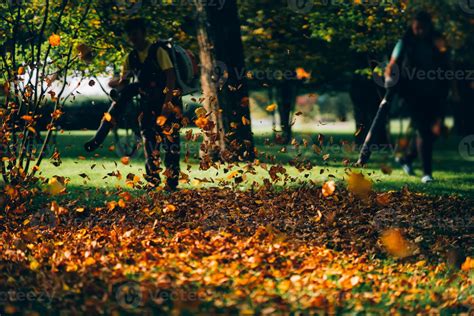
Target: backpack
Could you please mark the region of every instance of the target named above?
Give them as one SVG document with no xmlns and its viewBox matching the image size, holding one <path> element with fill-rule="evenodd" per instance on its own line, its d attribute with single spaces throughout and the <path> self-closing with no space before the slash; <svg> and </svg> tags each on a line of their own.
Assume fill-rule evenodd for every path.
<svg viewBox="0 0 474 316">
<path fill-rule="evenodd" d="M 138 59 L 138 54 L 136 51 L 132 51 L 129 55 L 129 62 L 132 69 L 142 70 L 146 73 L 150 72 L 156 74 L 156 71 L 149 69 L 139 69 L 143 67 L 147 67 L 151 64 L 157 67 L 155 58 L 158 48 L 163 48 L 168 54 L 174 67 L 176 76 L 176 88 L 180 89 L 182 96 L 190 94 L 199 91 L 200 86 L 199 75 L 199 70 L 195 56 L 192 52 L 173 42 L 171 38 L 166 40 L 160 40 L 150 46 L 147 59 L 144 64 L 141 64 Z"/>
</svg>

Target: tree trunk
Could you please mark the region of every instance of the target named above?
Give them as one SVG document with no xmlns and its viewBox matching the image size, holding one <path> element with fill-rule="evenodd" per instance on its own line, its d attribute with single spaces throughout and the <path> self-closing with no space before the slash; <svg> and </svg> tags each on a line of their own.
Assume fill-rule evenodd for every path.
<svg viewBox="0 0 474 316">
<path fill-rule="evenodd" d="M 204 107 L 210 115 L 210 119 L 214 124 L 211 130 L 206 132 L 203 146 L 201 146 L 201 157 L 208 154 L 214 161 L 225 149 L 225 130 L 223 124 L 222 113 L 219 104 L 217 83 L 215 79 L 214 74 L 217 64 L 213 49 L 214 45 L 208 31 L 208 17 L 206 8 L 202 1 L 198 0 L 195 3 L 197 14 L 197 39 L 199 47 L 199 53 L 201 69 L 201 84 L 204 101 L 203 102 Z"/>
<path fill-rule="evenodd" d="M 224 75 L 220 81 L 221 85 L 217 91 L 218 105 L 222 111 L 222 121 L 225 133 L 226 152 L 224 159 L 252 160 L 254 157 L 254 146 L 253 135 L 251 129 L 248 90 L 246 78 L 243 48 L 236 0 L 229 0 L 224 3 L 223 8 L 213 5 L 206 5 L 205 9 L 207 17 L 207 37 L 212 48 L 209 49 L 207 54 L 200 53 L 203 55 L 214 55 L 214 72 L 217 70 Z M 203 27 L 201 27 L 201 37 L 205 36 Z M 201 25 L 206 21 L 201 21 Z M 202 52 L 202 44 L 200 44 Z"/>
<path fill-rule="evenodd" d="M 281 140 L 282 144 L 288 144 L 291 140 L 292 136 L 291 115 L 294 107 L 296 95 L 294 86 L 290 80 L 285 80 L 278 85 L 279 99 L 278 110 L 279 112 L 281 129 L 283 134 Z"/>
</svg>

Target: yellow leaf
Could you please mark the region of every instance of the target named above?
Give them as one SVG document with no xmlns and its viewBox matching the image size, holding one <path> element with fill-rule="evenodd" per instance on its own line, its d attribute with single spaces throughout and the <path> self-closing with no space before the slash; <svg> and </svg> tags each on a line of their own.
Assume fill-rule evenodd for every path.
<svg viewBox="0 0 474 316">
<path fill-rule="evenodd" d="M 196 116 L 199 117 L 206 116 L 207 112 L 205 108 L 204 107 L 200 107 L 196 109 L 195 112 Z"/>
<path fill-rule="evenodd" d="M 35 271 L 38 270 L 39 266 L 40 268 L 40 265 L 36 260 L 32 260 L 34 261 L 31 261 L 29 266 L 31 270 Z"/>
<path fill-rule="evenodd" d="M 275 111 L 277 107 L 278 106 L 274 103 L 272 104 L 271 104 L 266 107 L 266 111 L 271 112 Z"/>
<path fill-rule="evenodd" d="M 53 195 L 57 195 L 65 191 L 66 187 L 63 179 L 61 179 L 57 177 L 51 177 L 53 178 L 49 179 L 48 184 L 46 188 L 46 190 L 49 194 Z"/>
<path fill-rule="evenodd" d="M 334 193 L 336 189 L 336 185 L 334 181 L 327 181 L 327 182 L 323 184 L 322 188 L 322 192 L 323 196 L 328 197 L 334 194 Z"/>
<path fill-rule="evenodd" d="M 112 121 L 112 117 L 110 113 L 106 112 L 105 112 L 103 117 L 104 121 L 107 121 L 108 122 Z"/>
<path fill-rule="evenodd" d="M 119 207 L 124 208 L 126 207 L 126 203 L 123 199 L 119 199 L 118 204 Z"/>
<path fill-rule="evenodd" d="M 370 180 L 366 179 L 362 173 L 354 173 L 354 172 L 349 175 L 348 184 L 348 190 L 356 196 L 360 198 L 367 198 L 370 193 L 372 189 L 372 183 Z"/>
<path fill-rule="evenodd" d="M 235 170 L 231 172 L 227 175 L 227 179 L 229 179 L 229 180 L 234 178 L 238 176 L 239 172 L 236 170 Z"/>
<path fill-rule="evenodd" d="M 248 119 L 244 116 L 242 116 L 242 124 L 245 125 L 250 125 L 250 120 Z"/>
<path fill-rule="evenodd" d="M 96 263 L 96 260 L 94 258 L 90 257 L 89 257 L 85 260 L 84 264 L 87 266 L 88 266 L 92 265 Z"/>
</svg>

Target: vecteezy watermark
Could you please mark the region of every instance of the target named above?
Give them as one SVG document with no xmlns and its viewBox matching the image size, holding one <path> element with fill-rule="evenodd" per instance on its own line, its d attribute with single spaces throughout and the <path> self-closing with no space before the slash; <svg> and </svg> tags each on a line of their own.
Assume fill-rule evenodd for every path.
<svg viewBox="0 0 474 316">
<path fill-rule="evenodd" d="M 233 78 L 239 80 L 239 81 L 245 79 L 263 81 L 288 80 L 303 80 L 297 77 L 296 70 L 290 69 L 274 69 L 270 68 L 262 69 L 254 69 L 250 70 L 242 68 L 230 67 L 222 61 L 217 60 L 213 68 L 209 69 L 203 68 L 202 71 L 208 73 L 212 81 L 221 85 L 225 83 L 229 78 Z"/>
<path fill-rule="evenodd" d="M 385 63 L 379 62 L 374 60 L 370 63 L 375 64 L 376 68 L 377 69 L 373 71 L 373 79 L 375 83 L 381 87 L 386 88 L 390 88 L 394 86 L 399 82 L 400 78 L 400 70 L 397 64 L 394 64 L 390 69 L 390 73 L 387 77 L 385 71 L 387 64 Z M 379 71 L 383 72 L 382 73 L 381 75 Z"/>
<path fill-rule="evenodd" d="M 10 302 L 10 303 L 29 302 L 33 302 L 48 303 L 52 301 L 52 297 L 49 293 L 45 292 L 38 293 L 36 292 L 26 292 L 14 290 L 9 290 L 5 291 L 0 291 L 0 305 Z"/>
<path fill-rule="evenodd" d="M 143 5 L 143 1 L 141 0 L 116 0 L 116 6 L 127 14 L 134 14 L 138 12 L 142 7 Z"/>
<path fill-rule="evenodd" d="M 195 1 L 199 1 L 203 6 L 210 7 L 217 7 L 218 10 L 221 10 L 224 6 L 226 0 L 147 0 L 115 0 L 116 6 L 126 14 L 134 14 L 138 12 L 141 8 L 158 7 L 164 7 L 193 6 L 195 5 Z M 22 0 L 15 0 L 20 1 Z M 12 0 L 10 1 L 16 1 Z"/>
<path fill-rule="evenodd" d="M 400 68 L 397 64 L 393 64 L 390 69 L 390 74 L 386 74 L 386 70 L 387 64 L 382 62 L 372 61 L 375 66 L 373 73 L 373 80 L 378 85 L 385 88 L 389 88 L 397 85 L 402 77 L 407 81 L 449 81 L 453 80 L 460 81 L 470 81 L 474 82 L 474 69 L 459 69 L 455 70 L 438 68 L 436 69 L 419 69 L 415 67 L 411 68 L 406 67 Z"/>
<path fill-rule="evenodd" d="M 211 70 L 210 76 L 212 81 L 213 81 L 220 86 L 223 86 L 227 80 L 229 76 L 229 74 L 227 66 L 224 62 L 220 61 L 216 61 L 213 68 Z"/>
<path fill-rule="evenodd" d="M 474 0 L 458 0 L 460 8 L 465 12 L 469 14 L 474 14 Z"/>
<path fill-rule="evenodd" d="M 143 295 L 140 284 L 136 282 L 131 281 L 125 283 L 118 287 L 115 296 L 117 303 L 123 308 L 129 310 L 135 309 L 143 304 Z"/>
<path fill-rule="evenodd" d="M 145 306 L 148 300 L 157 303 L 161 303 L 167 301 L 176 301 L 187 302 L 198 301 L 199 299 L 198 295 L 194 292 L 179 291 L 175 292 L 168 289 L 162 289 L 158 288 L 152 289 L 147 289 L 146 287 L 135 281 L 129 281 L 119 286 L 116 291 L 115 296 L 117 302 L 121 308 L 130 311 Z"/>
<path fill-rule="evenodd" d="M 293 11 L 300 14 L 304 14 L 309 13 L 312 9 L 315 3 L 314 0 L 288 0 L 288 8 Z"/>
<path fill-rule="evenodd" d="M 57 223 L 57 219 L 55 213 L 50 210 L 46 209 L 42 209 L 34 213 L 30 221 L 30 226 L 35 227 L 45 227 L 52 228 L 56 227 Z"/>
<path fill-rule="evenodd" d="M 459 144 L 458 149 L 459 152 L 462 158 L 468 161 L 474 161 L 474 135 L 470 135 L 465 137 L 464 137 Z"/>
<path fill-rule="evenodd" d="M 379 6 L 388 6 L 393 5 L 400 0 L 362 0 L 357 2 L 353 1 L 349 2 L 345 0 L 287 0 L 288 8 L 296 13 L 302 14 L 306 14 L 310 12 L 316 6 L 341 6 L 345 5 Z"/>
</svg>

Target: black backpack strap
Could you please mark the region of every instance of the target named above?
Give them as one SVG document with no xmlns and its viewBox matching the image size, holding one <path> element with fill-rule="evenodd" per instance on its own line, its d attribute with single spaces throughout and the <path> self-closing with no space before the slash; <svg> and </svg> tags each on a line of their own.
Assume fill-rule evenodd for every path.
<svg viewBox="0 0 474 316">
<path fill-rule="evenodd" d="M 141 64 L 139 58 L 138 53 L 135 49 L 131 51 L 128 56 L 128 63 L 131 71 L 136 71 L 140 69 Z"/>
<path fill-rule="evenodd" d="M 157 60 L 157 52 L 160 47 L 162 47 L 162 45 L 160 41 L 150 45 L 148 52 L 147 60 L 151 62 L 157 69 L 161 70 L 161 68 Z"/>
</svg>

